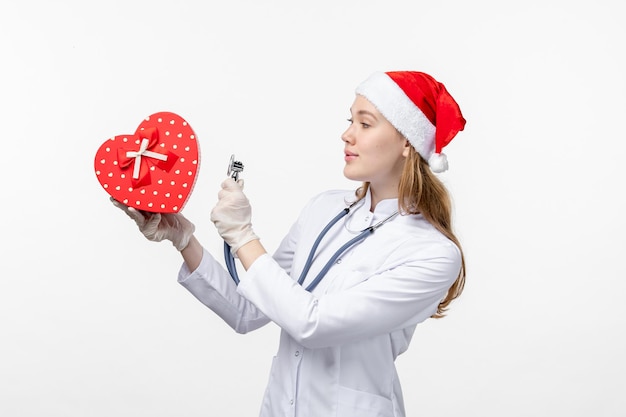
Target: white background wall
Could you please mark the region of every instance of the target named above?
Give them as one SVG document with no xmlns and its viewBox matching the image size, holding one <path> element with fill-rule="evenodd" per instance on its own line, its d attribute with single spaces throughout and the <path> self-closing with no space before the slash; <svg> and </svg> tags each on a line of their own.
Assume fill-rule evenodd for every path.
<svg viewBox="0 0 626 417">
<path fill-rule="evenodd" d="M 146 242 L 129 219 L 110 204 L 92 169 L 96 150 L 108 137 L 133 131 L 143 118 L 157 111 L 174 111 L 188 120 L 200 138 L 202 157 L 199 179 L 183 214 L 195 222 L 199 239 L 220 258 L 222 243 L 208 219 L 231 152 L 244 162 L 247 193 L 253 205 L 255 230 L 272 251 L 310 195 L 329 188 L 356 187 L 342 177 L 342 134 L 356 85 L 375 70 L 426 70 L 445 83 L 463 109 L 468 126 L 447 149 L 451 170 L 441 176 L 454 195 L 456 228 L 467 255 L 467 289 L 444 320 L 426 322 L 417 329 L 411 348 L 398 360 L 409 416 L 626 416 L 626 308 L 623 295 L 626 289 L 623 125 L 626 112 L 625 15 L 619 1 L 386 1 L 132 1 L 4 1 L 0 6 L 0 178 L 3 249 L 0 258 L 0 416 L 188 416 L 257 416 L 279 330 L 273 325 L 246 336 L 237 335 L 175 282 L 181 259 L 170 244 Z"/>
</svg>

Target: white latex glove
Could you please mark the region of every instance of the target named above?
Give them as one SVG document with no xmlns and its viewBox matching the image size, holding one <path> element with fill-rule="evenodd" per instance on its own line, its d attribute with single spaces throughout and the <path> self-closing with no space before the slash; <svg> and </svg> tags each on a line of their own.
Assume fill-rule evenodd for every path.
<svg viewBox="0 0 626 417">
<path fill-rule="evenodd" d="M 249 202 L 243 191 L 243 180 L 236 181 L 231 178 L 227 178 L 221 185 L 222 189 L 218 192 L 218 201 L 211 213 L 211 220 L 215 225 L 220 235 L 231 248 L 231 252 L 234 256 L 240 248 L 247 243 L 258 238 L 252 229 L 251 220 L 251 207 Z"/>
<path fill-rule="evenodd" d="M 129 217 L 135 221 L 140 231 L 148 240 L 158 242 L 165 240 L 170 240 L 177 250 L 182 251 L 188 244 L 195 230 L 195 225 L 179 213 L 167 213 L 165 214 L 144 212 L 125 205 L 111 198 L 111 202 L 117 207 L 124 211 Z"/>
</svg>

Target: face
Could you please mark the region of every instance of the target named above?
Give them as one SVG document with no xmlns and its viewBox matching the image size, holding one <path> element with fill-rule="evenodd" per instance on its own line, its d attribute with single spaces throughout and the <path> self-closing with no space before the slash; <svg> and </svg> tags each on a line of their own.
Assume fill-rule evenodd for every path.
<svg viewBox="0 0 626 417">
<path fill-rule="evenodd" d="M 345 145 L 344 149 L 345 159 L 344 175 L 349 179 L 357 181 L 367 181 L 371 183 L 372 190 L 376 189 L 380 193 L 396 193 L 405 160 L 408 155 L 411 146 L 408 142 L 382 115 L 364 96 L 357 95 L 350 110 L 351 114 L 350 125 L 341 137 Z"/>
</svg>

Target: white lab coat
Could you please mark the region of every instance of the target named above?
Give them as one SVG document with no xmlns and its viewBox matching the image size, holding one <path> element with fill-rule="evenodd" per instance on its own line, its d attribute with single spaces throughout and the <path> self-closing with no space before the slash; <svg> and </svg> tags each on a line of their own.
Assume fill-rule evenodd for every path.
<svg viewBox="0 0 626 417">
<path fill-rule="evenodd" d="M 397 356 L 407 349 L 416 326 L 432 315 L 459 273 L 461 259 L 459 249 L 419 215 L 397 216 L 342 256 L 311 294 L 304 289 L 339 247 L 355 236 L 357 232 L 385 218 L 397 209 L 397 199 L 381 201 L 371 214 L 369 195 L 331 229 L 322 242 L 303 287 L 296 283 L 315 239 L 326 224 L 346 206 L 346 201 L 354 200 L 354 191 L 330 191 L 319 195 L 310 201 L 273 256 L 264 255 L 255 261 L 236 287 L 227 271 L 206 250 L 199 268 L 190 272 L 183 263 L 178 281 L 197 298 L 216 313 L 238 332 L 246 333 L 273 321 L 282 329 L 278 351 L 273 360 L 268 384 L 260 412 L 260 417 L 353 417 L 405 417 L 402 394 L 394 362 Z"/>
</svg>

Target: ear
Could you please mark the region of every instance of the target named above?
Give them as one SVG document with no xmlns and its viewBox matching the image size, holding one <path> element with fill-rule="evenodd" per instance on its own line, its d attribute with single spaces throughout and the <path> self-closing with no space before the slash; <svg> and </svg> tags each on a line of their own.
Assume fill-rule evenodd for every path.
<svg viewBox="0 0 626 417">
<path fill-rule="evenodd" d="M 412 146 L 408 140 L 405 141 L 405 146 L 402 153 L 403 157 L 407 158 L 409 156 L 410 150 Z"/>
</svg>

